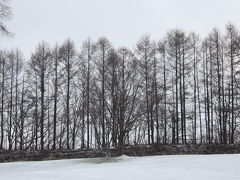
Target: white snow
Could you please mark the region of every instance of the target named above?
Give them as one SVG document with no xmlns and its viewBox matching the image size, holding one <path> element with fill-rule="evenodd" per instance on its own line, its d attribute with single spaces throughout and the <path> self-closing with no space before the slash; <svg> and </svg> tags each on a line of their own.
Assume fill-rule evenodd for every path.
<svg viewBox="0 0 240 180">
<path fill-rule="evenodd" d="M 83 180 L 240 180 L 240 154 L 235 155 L 182 155 L 162 156 L 140 157 L 129 157 L 124 155 L 116 158 L 103 158 L 85 159 L 63 160 L 52 161 L 30 162 L 0 163 L 0 180 L 56 180 L 76 180 L 74 179 Z"/>
</svg>

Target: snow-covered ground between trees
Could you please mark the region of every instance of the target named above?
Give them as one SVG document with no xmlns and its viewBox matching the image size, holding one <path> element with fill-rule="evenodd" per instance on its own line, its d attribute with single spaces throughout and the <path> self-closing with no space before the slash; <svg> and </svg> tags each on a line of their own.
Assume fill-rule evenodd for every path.
<svg viewBox="0 0 240 180">
<path fill-rule="evenodd" d="M 162 156 L 140 157 L 132 157 L 124 156 L 113 158 L 101 158 L 85 159 L 63 160 L 50 161 L 32 162 L 24 162 L 2 163 L 0 165 L 0 180 L 46 180 L 71 180 L 75 179 L 82 180 L 154 180 L 240 180 L 240 154 L 236 154 L 234 155 L 180 155 Z"/>
</svg>

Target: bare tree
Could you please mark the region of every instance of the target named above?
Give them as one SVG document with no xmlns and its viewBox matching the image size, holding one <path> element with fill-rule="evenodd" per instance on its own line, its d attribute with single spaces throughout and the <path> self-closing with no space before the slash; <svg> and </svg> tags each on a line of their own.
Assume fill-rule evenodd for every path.
<svg viewBox="0 0 240 180">
<path fill-rule="evenodd" d="M 11 8 L 8 6 L 7 1 L 9 0 L 0 0 L 0 32 L 3 34 L 9 35 L 11 33 L 8 30 L 8 29 L 4 22 L 10 18 L 11 18 L 12 14 Z"/>
</svg>

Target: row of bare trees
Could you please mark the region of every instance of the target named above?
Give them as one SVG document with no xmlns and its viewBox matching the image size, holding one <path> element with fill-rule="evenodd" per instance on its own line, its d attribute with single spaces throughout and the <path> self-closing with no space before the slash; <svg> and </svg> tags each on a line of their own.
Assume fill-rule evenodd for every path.
<svg viewBox="0 0 240 180">
<path fill-rule="evenodd" d="M 179 144 L 216 143 L 231 144 L 239 142 L 240 110 L 240 34 L 234 25 L 228 24 L 224 33 L 220 33 L 216 28 L 202 41 L 196 33 L 187 33 L 181 30 L 170 30 L 163 39 L 158 42 L 152 41 L 149 35 L 142 36 L 133 50 L 126 48 L 115 49 L 106 37 L 100 38 L 96 43 L 87 38 L 78 51 L 72 40 L 66 40 L 63 44 L 52 47 L 47 43 L 41 42 L 28 60 L 25 59 L 19 50 L 0 50 L 0 149 L 36 149 L 64 149 L 112 147 L 121 147 L 127 144 Z"/>
</svg>

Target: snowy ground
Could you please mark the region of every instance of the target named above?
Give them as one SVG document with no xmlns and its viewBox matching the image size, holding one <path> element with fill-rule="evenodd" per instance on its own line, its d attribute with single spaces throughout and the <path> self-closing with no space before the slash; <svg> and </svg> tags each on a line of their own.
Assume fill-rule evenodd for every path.
<svg viewBox="0 0 240 180">
<path fill-rule="evenodd" d="M 51 161 L 33 162 L 26 162 L 4 163 L 0 163 L 0 180 L 11 180 L 15 179 L 22 180 L 37 180 L 41 179 L 54 180 L 71 180 L 75 179 L 84 180 L 156 180 L 240 180 L 240 155 L 175 155 L 173 156 L 163 156 L 141 157 L 133 157 L 123 156 L 115 158 L 102 158 L 86 159 L 64 160 Z"/>
</svg>

